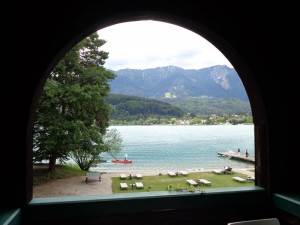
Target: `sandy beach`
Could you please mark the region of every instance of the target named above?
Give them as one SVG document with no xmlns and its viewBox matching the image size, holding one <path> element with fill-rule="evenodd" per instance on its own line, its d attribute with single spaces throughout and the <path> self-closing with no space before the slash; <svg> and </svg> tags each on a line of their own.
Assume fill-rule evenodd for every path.
<svg viewBox="0 0 300 225">
<path fill-rule="evenodd" d="M 85 183 L 85 176 L 72 177 L 64 179 L 53 180 L 44 184 L 33 187 L 33 197 L 36 198 L 52 197 L 73 196 L 101 195 L 112 194 L 112 177 L 119 177 L 120 173 L 109 172 L 101 174 L 101 182 L 97 179 L 91 180 Z M 254 176 L 254 172 L 247 169 L 235 169 L 236 172 L 242 173 L 248 176 Z M 158 175 L 160 172 L 152 171 L 143 173 L 143 176 L 152 175 Z M 134 175 L 137 172 L 132 171 L 132 173 L 128 172 L 125 173 Z"/>
</svg>

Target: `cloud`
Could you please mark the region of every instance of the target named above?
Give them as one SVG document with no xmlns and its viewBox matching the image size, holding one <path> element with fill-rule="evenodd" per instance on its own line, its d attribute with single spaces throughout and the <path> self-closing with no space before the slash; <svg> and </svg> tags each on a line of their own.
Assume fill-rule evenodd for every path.
<svg viewBox="0 0 300 225">
<path fill-rule="evenodd" d="M 188 69 L 198 69 L 218 65 L 225 65 L 233 67 L 223 54 L 208 41 L 195 33 L 179 26 L 162 22 L 150 21 L 146 21 L 128 22 L 118 24 L 104 28 L 98 31 L 100 38 L 106 40 L 106 44 L 102 46 L 102 50 L 109 52 L 109 56 L 104 66 L 108 69 L 116 70 L 128 68 L 135 69 L 144 69 L 172 65 Z"/>
</svg>

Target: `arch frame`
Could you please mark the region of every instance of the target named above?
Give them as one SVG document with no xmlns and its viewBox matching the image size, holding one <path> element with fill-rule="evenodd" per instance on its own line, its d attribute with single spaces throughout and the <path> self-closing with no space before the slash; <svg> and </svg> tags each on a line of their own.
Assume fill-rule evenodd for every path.
<svg viewBox="0 0 300 225">
<path fill-rule="evenodd" d="M 236 47 L 231 44 L 221 30 L 214 29 L 213 23 L 209 23 L 204 19 L 204 23 L 200 24 L 198 18 L 197 20 L 190 16 L 167 13 L 163 10 L 130 10 L 126 13 L 120 12 L 116 12 L 113 16 L 109 15 L 91 17 L 91 18 L 80 24 L 79 28 L 70 27 L 65 33 L 65 38 L 61 41 L 59 45 L 54 47 L 55 43 L 52 43 L 53 48 L 51 52 L 51 56 L 48 60 L 49 63 L 44 65 L 43 72 L 38 82 L 31 106 L 27 127 L 27 149 L 26 153 L 27 159 L 27 192 L 26 197 L 28 204 L 32 199 L 32 131 L 35 112 L 37 107 L 37 103 L 46 80 L 50 72 L 63 56 L 78 42 L 90 34 L 100 29 L 120 23 L 147 20 L 153 20 L 177 25 L 189 30 L 203 37 L 217 48 L 230 62 L 238 73 L 247 93 L 250 103 L 254 122 L 255 168 L 256 185 L 265 189 L 270 192 L 270 176 L 268 168 L 269 157 L 268 140 L 268 126 L 264 103 L 257 83 L 253 75 L 252 68 L 249 67 Z"/>
</svg>

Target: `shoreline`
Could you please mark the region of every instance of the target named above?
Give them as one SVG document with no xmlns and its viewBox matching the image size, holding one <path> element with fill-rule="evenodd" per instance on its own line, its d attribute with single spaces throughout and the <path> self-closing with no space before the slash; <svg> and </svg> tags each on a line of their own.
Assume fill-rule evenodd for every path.
<svg viewBox="0 0 300 225">
<path fill-rule="evenodd" d="M 168 170 L 164 170 L 163 172 L 160 170 L 133 170 L 123 170 L 115 171 L 111 170 L 105 171 L 101 169 L 97 168 L 92 168 L 88 171 L 93 172 L 100 172 L 103 174 L 108 174 L 112 177 L 117 177 L 121 174 L 133 174 L 131 175 L 138 174 L 142 174 L 146 176 L 155 176 L 161 174 L 165 175 L 170 171 L 174 172 L 185 171 L 189 173 L 202 172 L 209 172 L 216 169 L 222 169 L 223 167 L 219 166 L 221 167 L 216 168 L 202 169 L 186 169 Z M 253 173 L 254 175 L 255 167 L 253 166 L 249 167 L 233 168 L 233 171 L 235 171 L 246 174 Z M 36 163 L 34 164 L 33 165 L 33 169 L 38 168 L 45 168 L 49 167 L 47 163 Z"/>
<path fill-rule="evenodd" d="M 97 170 L 89 170 L 92 172 L 100 172 L 103 174 L 107 174 L 111 177 L 119 177 L 121 173 L 122 174 L 133 175 L 137 174 L 141 174 L 144 176 L 155 176 L 160 174 L 165 175 L 169 172 L 167 171 L 162 172 L 158 170 L 144 171 L 129 170 L 127 171 L 102 171 L 99 169 L 95 169 Z M 251 176 L 255 174 L 254 170 L 255 170 L 254 166 L 253 168 L 237 168 L 232 170 L 247 175 L 251 174 Z M 210 172 L 216 168 L 212 168 L 214 169 L 208 169 L 182 170 L 178 170 L 174 171 L 170 170 L 168 171 L 176 172 L 174 173 L 181 171 L 185 171 L 189 173 L 204 172 Z M 218 168 L 221 169 L 223 168 Z"/>
</svg>

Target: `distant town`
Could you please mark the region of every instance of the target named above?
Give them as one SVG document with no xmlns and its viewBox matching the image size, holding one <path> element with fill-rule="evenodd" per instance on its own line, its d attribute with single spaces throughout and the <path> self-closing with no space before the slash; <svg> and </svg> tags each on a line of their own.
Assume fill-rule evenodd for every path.
<svg viewBox="0 0 300 225">
<path fill-rule="evenodd" d="M 144 119 L 142 118 L 130 120 L 126 120 L 112 119 L 110 121 L 110 125 L 228 125 L 249 124 L 253 124 L 252 115 L 248 114 L 236 115 L 237 114 L 229 115 L 219 115 L 213 114 L 211 115 L 193 116 L 189 115 L 180 118 L 170 117 L 157 117 L 151 116 Z"/>
</svg>

